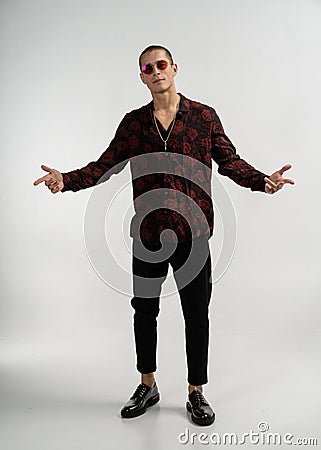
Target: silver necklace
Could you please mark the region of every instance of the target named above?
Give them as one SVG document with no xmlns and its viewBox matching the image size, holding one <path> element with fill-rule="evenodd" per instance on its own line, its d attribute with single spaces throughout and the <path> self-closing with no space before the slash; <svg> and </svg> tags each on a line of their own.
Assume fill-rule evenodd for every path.
<svg viewBox="0 0 321 450">
<path fill-rule="evenodd" d="M 168 134 L 166 140 L 164 140 L 161 134 L 155 117 L 155 113 L 153 111 L 153 116 L 155 125 L 158 132 L 159 136 L 164 143 L 164 151 L 167 151 L 167 142 L 169 138 L 173 128 L 175 124 L 177 111 L 179 106 L 179 103 L 177 103 L 176 109 L 176 113 L 171 126 Z"/>
</svg>

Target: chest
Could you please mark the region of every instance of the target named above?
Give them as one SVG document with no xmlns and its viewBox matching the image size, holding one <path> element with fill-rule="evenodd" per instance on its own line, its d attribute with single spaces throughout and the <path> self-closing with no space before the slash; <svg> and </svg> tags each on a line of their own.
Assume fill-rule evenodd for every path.
<svg viewBox="0 0 321 450">
<path fill-rule="evenodd" d="M 161 114 L 155 113 L 154 119 L 155 119 L 164 131 L 169 131 L 169 128 L 175 118 L 175 114 L 159 115 Z"/>
</svg>

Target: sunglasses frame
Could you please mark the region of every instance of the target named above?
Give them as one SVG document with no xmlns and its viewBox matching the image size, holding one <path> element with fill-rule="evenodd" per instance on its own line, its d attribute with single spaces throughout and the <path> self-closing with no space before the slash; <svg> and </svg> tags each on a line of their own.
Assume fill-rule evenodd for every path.
<svg viewBox="0 0 321 450">
<path fill-rule="evenodd" d="M 147 75 L 151 75 L 155 66 L 160 70 L 166 70 L 169 64 L 170 64 L 168 61 L 164 60 L 159 60 L 154 64 L 149 63 L 147 64 L 142 66 L 141 71 L 143 74 Z M 166 63 L 166 67 L 164 68 L 159 67 L 159 64 L 164 64 L 162 63 Z M 149 66 L 150 68 L 147 73 L 146 71 Z"/>
</svg>

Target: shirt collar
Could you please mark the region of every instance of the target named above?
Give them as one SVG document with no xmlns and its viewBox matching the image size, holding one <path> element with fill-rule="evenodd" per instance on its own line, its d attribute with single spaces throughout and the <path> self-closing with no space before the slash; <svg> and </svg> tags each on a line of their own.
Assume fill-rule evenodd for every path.
<svg viewBox="0 0 321 450">
<path fill-rule="evenodd" d="M 183 94 L 179 93 L 178 93 L 180 96 L 180 101 L 179 105 L 178 112 L 188 112 L 189 110 L 190 102 Z M 153 101 L 151 101 L 151 102 L 147 104 L 147 106 L 151 113 L 153 112 Z"/>
<path fill-rule="evenodd" d="M 179 93 L 178 93 L 180 96 L 181 97 L 179 107 L 179 111 L 186 112 L 190 111 L 189 110 L 190 102 L 183 94 Z"/>
</svg>

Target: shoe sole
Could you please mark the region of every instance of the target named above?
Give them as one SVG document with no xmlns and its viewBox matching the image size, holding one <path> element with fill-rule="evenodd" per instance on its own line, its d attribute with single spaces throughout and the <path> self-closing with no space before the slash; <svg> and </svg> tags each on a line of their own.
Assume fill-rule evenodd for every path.
<svg viewBox="0 0 321 450">
<path fill-rule="evenodd" d="M 187 401 L 186 406 L 187 411 L 190 415 L 190 418 L 192 422 L 198 425 L 203 426 L 207 426 L 213 424 L 215 420 L 215 413 L 213 416 L 206 419 L 199 419 L 193 416 L 192 411 L 192 409 L 189 403 Z"/>
<path fill-rule="evenodd" d="M 152 406 L 157 403 L 160 399 L 160 397 L 159 393 L 152 397 L 148 400 L 143 408 L 137 411 L 130 412 L 130 411 L 126 413 L 121 413 L 121 417 L 126 418 L 134 418 L 139 416 L 145 413 L 147 408 L 151 407 Z"/>
</svg>

